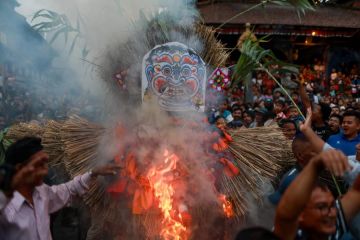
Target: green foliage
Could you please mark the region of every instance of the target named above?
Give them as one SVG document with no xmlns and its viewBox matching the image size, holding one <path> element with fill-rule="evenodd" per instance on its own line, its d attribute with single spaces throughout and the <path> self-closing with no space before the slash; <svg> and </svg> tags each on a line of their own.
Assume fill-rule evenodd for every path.
<svg viewBox="0 0 360 240">
<path fill-rule="evenodd" d="M 305 15 L 305 12 L 308 11 L 313 11 L 315 10 L 314 5 L 315 5 L 313 1 L 314 0 L 270 0 L 271 3 L 277 4 L 283 6 L 293 6 L 297 12 L 297 13 L 300 19 L 301 14 Z"/>
<path fill-rule="evenodd" d="M 73 26 L 68 18 L 65 14 L 61 14 L 45 9 L 41 9 L 35 13 L 31 21 L 32 22 L 36 21 L 38 23 L 31 26 L 36 31 L 40 33 L 50 33 L 53 35 L 49 41 L 50 45 L 61 36 L 65 37 L 64 38 L 65 45 L 67 45 L 69 37 L 72 36 L 72 41 L 69 50 L 69 54 L 72 53 L 79 39 L 82 38 L 80 24 L 80 18 L 77 19 L 76 27 Z"/>
<path fill-rule="evenodd" d="M 242 43 L 241 50 L 241 55 L 235 67 L 235 71 L 233 77 L 232 86 L 237 86 L 241 82 L 247 85 L 251 79 L 247 77 L 255 70 L 262 70 L 271 74 L 280 73 L 287 73 L 285 72 L 293 73 L 297 73 L 298 71 L 297 67 L 292 64 L 286 63 L 278 59 L 271 50 L 267 50 L 261 47 L 260 44 L 261 42 L 265 42 L 267 37 L 262 38 L 255 41 L 249 38 Z"/>
</svg>

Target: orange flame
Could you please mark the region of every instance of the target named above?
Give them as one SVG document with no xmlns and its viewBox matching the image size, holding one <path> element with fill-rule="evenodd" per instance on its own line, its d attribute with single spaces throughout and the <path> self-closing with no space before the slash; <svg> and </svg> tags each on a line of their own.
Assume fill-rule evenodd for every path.
<svg viewBox="0 0 360 240">
<path fill-rule="evenodd" d="M 180 213 L 176 214 L 177 211 L 174 209 L 173 198 L 175 191 L 171 184 L 169 179 L 166 174 L 168 174 L 172 171 L 176 169 L 176 164 L 179 159 L 175 154 L 170 154 L 168 150 L 165 150 L 164 153 L 165 160 L 163 165 L 155 167 L 149 170 L 148 175 L 151 185 L 154 191 L 154 195 L 158 202 L 158 206 L 162 213 L 163 217 L 162 222 L 162 228 L 160 234 L 164 240 L 184 240 L 188 239 L 187 234 L 187 228 L 183 225 L 182 221 L 182 217 Z"/>
<path fill-rule="evenodd" d="M 221 201 L 224 213 L 227 218 L 232 218 L 234 216 L 234 212 L 233 207 L 231 201 L 229 201 L 225 195 L 221 194 L 219 197 L 220 201 Z"/>
</svg>

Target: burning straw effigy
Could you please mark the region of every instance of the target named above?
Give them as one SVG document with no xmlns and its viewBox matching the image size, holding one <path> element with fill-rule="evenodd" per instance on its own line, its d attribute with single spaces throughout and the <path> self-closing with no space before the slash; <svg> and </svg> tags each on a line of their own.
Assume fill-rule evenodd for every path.
<svg viewBox="0 0 360 240">
<path fill-rule="evenodd" d="M 109 160 L 120 165 L 122 169 L 115 179 L 106 179 L 98 180 L 84 197 L 85 203 L 91 208 L 92 224 L 88 234 L 88 239 L 101 239 L 104 232 L 114 239 L 226 239 L 230 236 L 225 234 L 229 225 L 242 219 L 248 212 L 249 201 L 261 204 L 264 195 L 263 184 L 276 181 L 279 175 L 293 160 L 289 143 L 278 128 L 267 127 L 234 131 L 215 130 L 207 123 L 197 118 L 192 118 L 191 111 L 203 118 L 207 85 L 207 73 L 210 69 L 224 66 L 229 54 L 220 42 L 216 40 L 213 29 L 202 25 L 197 21 L 192 24 L 181 24 L 181 19 L 172 18 L 166 11 L 149 19 L 143 19 L 143 25 L 130 41 L 110 49 L 100 73 L 111 94 L 126 107 L 123 114 L 132 120 L 109 128 L 88 121 L 78 116 L 72 116 L 64 121 L 48 121 L 42 125 L 34 123 L 22 123 L 11 127 L 5 137 L 13 141 L 25 136 L 41 136 L 45 150 L 50 156 L 50 165 L 64 170 L 70 178 L 89 171 L 100 161 L 104 161 L 101 151 L 108 145 L 118 146 Z M 138 113 L 147 109 L 138 106 L 150 102 L 149 112 Z M 208 232 L 212 232 L 213 236 L 203 236 Z M 152 112 L 153 109 L 161 109 L 161 112 Z"/>
<path fill-rule="evenodd" d="M 233 163 L 239 170 L 239 174 L 232 176 L 221 174 L 221 186 L 218 190 L 223 193 L 218 196 L 223 199 L 213 203 L 213 207 L 218 208 L 229 221 L 236 221 L 241 219 L 247 214 L 248 202 L 255 200 L 261 202 L 263 195 L 262 185 L 268 181 L 275 181 L 284 168 L 293 162 L 289 141 L 284 137 L 280 129 L 273 127 L 261 127 L 263 128 L 245 129 L 228 132 L 232 139 L 226 143 L 226 147 L 234 156 Z M 96 163 L 98 159 L 98 148 L 106 130 L 99 125 L 91 123 L 84 119 L 77 116 L 72 116 L 67 121 L 59 122 L 51 120 L 41 126 L 33 123 L 28 124 L 22 123 L 9 128 L 7 138 L 15 140 L 25 136 L 37 136 L 42 138 L 45 150 L 49 153 L 51 166 L 62 166 L 71 177 L 78 175 L 90 170 Z M 170 152 L 164 154 L 165 162 L 170 161 L 174 162 L 160 166 L 154 166 L 144 173 L 152 198 L 157 199 L 153 204 L 158 203 L 160 208 L 152 206 L 142 213 L 133 215 L 135 228 L 144 232 L 147 237 L 156 239 L 159 233 L 165 239 L 172 239 L 172 235 L 181 234 L 180 239 L 194 238 L 195 231 L 189 233 L 189 229 L 193 229 L 188 221 L 202 225 L 209 224 L 201 221 L 201 219 L 208 219 L 208 206 L 197 205 L 187 206 L 183 204 L 182 208 L 188 208 L 183 216 L 176 218 L 171 217 L 173 209 L 181 209 L 171 199 L 174 184 L 164 180 L 166 175 L 173 171 L 187 171 L 185 165 L 185 170 L 178 170 L 187 163 L 182 163 L 180 157 Z M 119 218 L 119 214 L 115 210 L 120 204 L 110 197 L 103 182 L 99 180 L 84 197 L 85 202 L 97 216 L 98 220 L 104 222 L 112 222 Z M 171 232 L 163 232 L 171 230 L 161 230 L 164 223 L 174 225 Z M 158 221 L 165 215 L 170 218 L 165 221 Z M 187 214 L 191 214 L 191 219 L 187 218 Z M 187 175 L 179 175 L 185 179 Z M 160 211 L 162 206 L 164 211 Z"/>
</svg>

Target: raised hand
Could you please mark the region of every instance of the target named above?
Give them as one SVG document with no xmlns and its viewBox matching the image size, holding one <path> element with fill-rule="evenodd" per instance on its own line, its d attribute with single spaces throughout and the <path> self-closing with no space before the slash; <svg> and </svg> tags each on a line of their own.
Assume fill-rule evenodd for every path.
<svg viewBox="0 0 360 240">
<path fill-rule="evenodd" d="M 314 159 L 319 167 L 328 169 L 331 172 L 337 176 L 343 176 L 345 172 L 350 170 L 350 166 L 347 157 L 340 151 L 334 149 L 330 149 L 321 153 Z"/>
<path fill-rule="evenodd" d="M 300 124 L 300 128 L 301 132 L 304 132 L 310 129 L 311 129 L 312 113 L 312 112 L 311 108 L 307 108 L 307 113 L 306 118 L 304 122 Z"/>
</svg>

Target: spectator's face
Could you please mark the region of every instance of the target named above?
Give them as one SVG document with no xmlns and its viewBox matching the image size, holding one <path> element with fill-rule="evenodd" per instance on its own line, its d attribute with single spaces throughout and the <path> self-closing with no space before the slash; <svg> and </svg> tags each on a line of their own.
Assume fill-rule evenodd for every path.
<svg viewBox="0 0 360 240">
<path fill-rule="evenodd" d="M 253 120 L 251 116 L 247 113 L 244 113 L 243 116 L 243 120 L 246 125 L 250 125 L 251 124 Z"/>
<path fill-rule="evenodd" d="M 263 114 L 262 113 L 258 113 L 258 111 L 255 115 L 255 120 L 258 124 L 259 123 L 263 122 Z"/>
<path fill-rule="evenodd" d="M 283 111 L 283 105 L 280 103 L 275 103 L 274 106 L 274 111 L 275 113 L 279 113 Z"/>
<path fill-rule="evenodd" d="M 337 107 L 333 107 L 331 112 L 331 116 L 332 114 L 336 114 L 339 115 L 340 113 L 340 109 Z"/>
<path fill-rule="evenodd" d="M 224 118 L 219 118 L 216 122 L 216 126 L 220 129 L 225 129 L 226 126 L 226 122 Z"/>
<path fill-rule="evenodd" d="M 340 120 L 336 117 L 331 117 L 329 120 L 329 127 L 332 132 L 338 132 L 340 128 Z"/>
<path fill-rule="evenodd" d="M 276 92 L 273 94 L 273 98 L 276 99 L 280 98 L 281 95 L 280 92 Z"/>
<path fill-rule="evenodd" d="M 43 151 L 39 151 L 31 156 L 29 161 L 27 164 L 27 165 L 39 159 L 41 159 L 37 164 L 33 165 L 34 169 L 34 170 L 29 180 L 29 184 L 33 186 L 39 186 L 44 183 L 43 182 L 44 177 L 48 174 L 48 155 Z M 17 167 L 22 167 L 20 166 L 19 166 Z"/>
<path fill-rule="evenodd" d="M 291 140 L 294 139 L 296 132 L 296 128 L 294 124 L 292 123 L 287 123 L 285 124 L 284 124 L 282 129 L 283 133 L 287 139 Z"/>
<path fill-rule="evenodd" d="M 335 233 L 336 229 L 336 219 L 337 211 L 334 204 L 335 200 L 331 193 L 328 189 L 325 190 L 317 186 L 313 191 L 310 199 L 306 207 L 302 213 L 300 217 L 299 225 L 301 229 L 305 230 L 309 234 L 314 233 L 312 234 L 329 235 Z"/>
<path fill-rule="evenodd" d="M 299 98 L 300 97 L 296 94 L 294 94 L 293 93 L 292 98 L 295 102 L 298 102 Z"/>
<path fill-rule="evenodd" d="M 296 108 L 294 107 L 290 108 L 289 111 L 288 115 L 290 115 L 287 117 L 291 118 L 295 118 L 299 116 L 299 114 Z"/>
<path fill-rule="evenodd" d="M 330 99 L 327 97 L 325 97 L 323 101 L 324 103 L 329 105 L 330 103 Z"/>
<path fill-rule="evenodd" d="M 298 142 L 294 149 L 293 147 L 293 152 L 298 164 L 302 167 L 305 167 L 310 160 L 315 156 L 317 155 L 317 154 L 310 142 L 306 141 L 307 142 Z"/>
<path fill-rule="evenodd" d="M 240 109 L 235 110 L 233 111 L 232 115 L 235 120 L 240 120 L 242 115 L 242 113 Z"/>
<path fill-rule="evenodd" d="M 352 116 L 345 116 L 342 123 L 342 127 L 344 132 L 344 135 L 347 137 L 351 137 L 356 136 L 360 129 L 360 125 L 359 121 L 356 117 Z"/>
<path fill-rule="evenodd" d="M 228 109 L 228 104 L 225 102 L 221 104 L 219 108 L 219 110 L 223 112 L 224 111 Z"/>
</svg>

